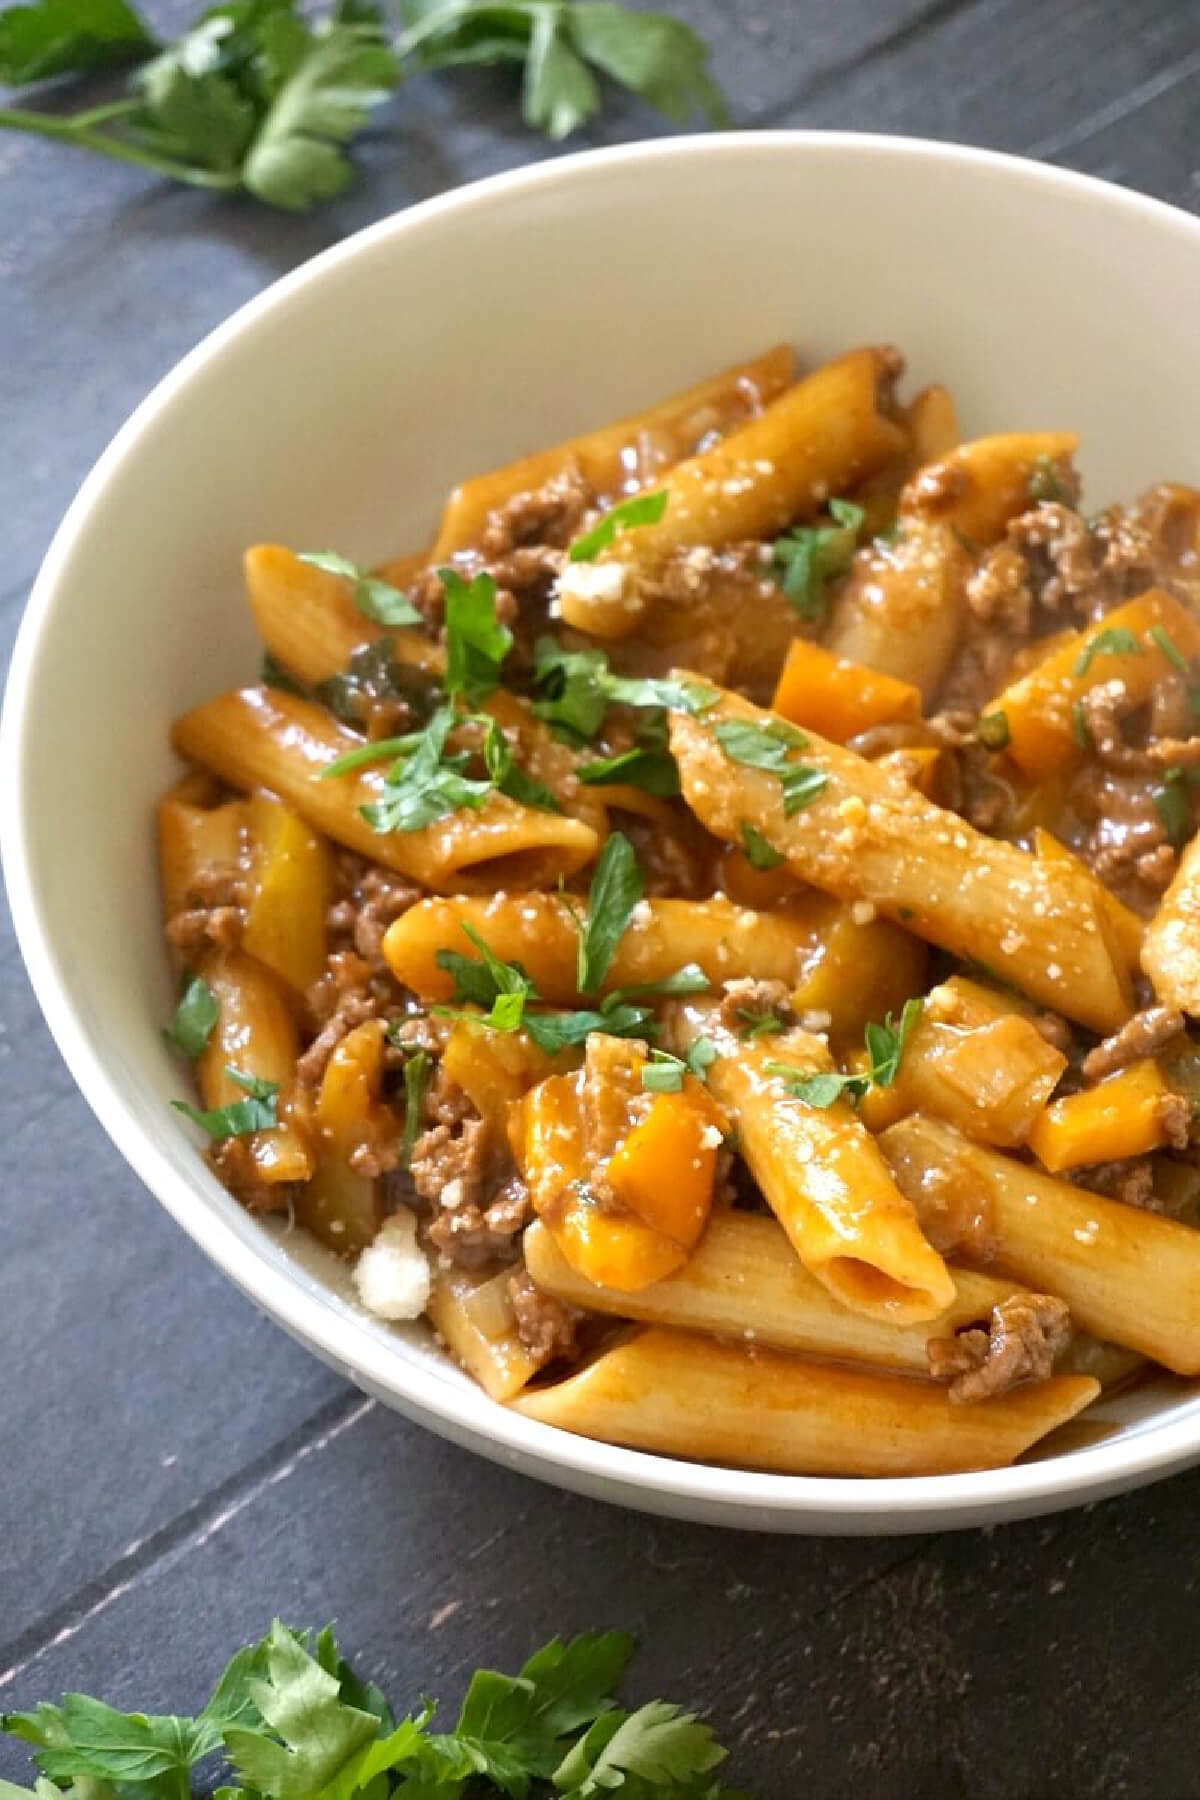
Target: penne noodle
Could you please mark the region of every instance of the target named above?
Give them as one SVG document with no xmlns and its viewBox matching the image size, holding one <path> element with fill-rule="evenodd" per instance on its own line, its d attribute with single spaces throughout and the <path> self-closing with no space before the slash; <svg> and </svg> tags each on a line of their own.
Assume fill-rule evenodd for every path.
<svg viewBox="0 0 1200 1800">
<path fill-rule="evenodd" d="M 623 639 L 639 628 L 643 615 L 654 610 L 649 588 L 673 553 L 700 545 L 718 548 L 740 540 L 773 537 L 795 519 L 813 517 L 831 495 L 841 492 L 905 447 L 902 429 L 880 409 L 880 395 L 892 378 L 894 352 L 864 348 L 828 364 L 787 391 L 756 418 L 717 445 L 668 471 L 662 483 L 668 499 L 660 520 L 622 534 L 576 577 L 569 563 L 559 584 L 560 615 L 571 627 L 605 639 Z"/>
<path fill-rule="evenodd" d="M 721 1025 L 716 1008 L 682 1002 L 675 1011 L 676 1034 L 685 1045 L 705 1037 L 718 1053 L 708 1072 L 709 1090 L 733 1120 L 740 1151 L 804 1267 L 844 1306 L 891 1323 L 908 1324 L 940 1317 L 955 1300 L 954 1283 L 942 1259 L 924 1238 L 912 1205 L 899 1191 L 874 1141 L 846 1099 L 820 1108 L 792 1093 L 778 1063 L 806 1076 L 833 1068 L 824 1039 L 799 1030 L 766 1039 L 740 1039 Z"/>
<path fill-rule="evenodd" d="M 932 703 L 960 642 L 967 614 L 966 581 L 972 566 L 970 555 L 949 526 L 933 521 L 908 520 L 893 541 L 874 540 L 856 554 L 853 565 L 834 602 L 827 641 L 829 651 L 839 659 L 868 667 L 879 674 L 915 687 L 924 703 Z"/>
<path fill-rule="evenodd" d="M 248 1140 L 256 1174 L 267 1185 L 308 1180 L 315 1164 L 307 1137 L 288 1113 L 300 1043 L 291 1009 L 277 978 L 255 960 L 239 951 L 212 951 L 202 958 L 198 969 L 217 999 L 218 1018 L 210 1040 L 196 1062 L 196 1075 L 204 1107 L 213 1110 L 245 1099 L 245 1092 L 226 1072 L 229 1065 L 244 1075 L 276 1084 L 280 1091 L 277 1109 L 278 1127 L 253 1133 Z"/>
<path fill-rule="evenodd" d="M 255 624 L 268 651 L 299 681 L 312 687 L 344 671 L 354 651 L 386 635 L 392 643 L 394 661 L 435 676 L 444 669 L 444 656 L 439 644 L 415 628 L 383 628 L 360 613 L 354 603 L 351 582 L 305 563 L 289 549 L 274 545 L 259 545 L 248 550 L 243 561 L 247 595 Z"/>
<path fill-rule="evenodd" d="M 215 865 L 236 869 L 242 860 L 246 813 L 244 802 L 229 802 L 216 806 L 194 804 L 179 795 L 189 777 L 161 799 L 157 809 L 157 832 L 163 912 L 166 921 L 189 907 L 189 896 L 199 875 Z"/>
<path fill-rule="evenodd" d="M 946 456 L 959 445 L 961 435 L 954 400 L 945 386 L 934 384 L 920 391 L 905 410 L 905 419 L 912 442 L 913 457 L 918 468 Z"/>
<path fill-rule="evenodd" d="M 1020 1290 L 1013 1281 L 968 1270 L 951 1270 L 956 1296 L 936 1321 L 895 1324 L 845 1307 L 799 1263 L 784 1231 L 775 1220 L 736 1211 L 714 1212 L 696 1249 L 680 1271 L 634 1293 L 593 1284 L 574 1271 L 543 1224 L 532 1224 L 523 1238 L 526 1265 L 536 1287 L 586 1311 L 696 1331 L 796 1352 L 923 1374 L 927 1372 L 927 1342 L 988 1319 L 991 1309 Z"/>
<path fill-rule="evenodd" d="M 1078 1187 L 970 1141 L 939 1121 L 915 1115 L 892 1126 L 879 1141 L 898 1183 L 914 1204 L 932 1240 L 974 1262 L 989 1261 L 1031 1287 L 1060 1296 L 1079 1325 L 1096 1336 L 1141 1352 L 1180 1374 L 1200 1374 L 1200 1230 Z"/>
<path fill-rule="evenodd" d="M 820 1022 L 813 1029 L 828 1029 L 835 1046 L 859 1041 L 868 1020 L 882 1020 L 889 1011 L 899 1011 L 910 997 L 921 992 L 927 984 L 928 951 L 925 943 L 885 917 L 862 917 L 857 905 L 812 892 L 797 903 L 812 920 L 814 938 L 803 954 L 799 976 L 792 994 L 792 1005 L 802 1022 L 807 1018 Z"/>
<path fill-rule="evenodd" d="M 1084 871 L 1034 857 L 1011 843 L 989 838 L 843 747 L 810 735 L 793 756 L 825 782 L 809 803 L 787 818 L 778 775 L 728 760 L 713 732 L 722 721 L 743 720 L 767 726 L 774 717 L 727 693 L 719 706 L 701 716 L 672 712 L 670 725 L 671 747 L 678 761 L 685 799 L 709 830 L 728 841 L 738 841 L 742 820 L 753 821 L 799 877 L 844 899 L 867 902 L 934 944 L 987 967 L 1035 1000 L 1105 1034 L 1123 1025 L 1134 1007 L 1130 970 L 1113 952 L 1100 884 Z"/>
<path fill-rule="evenodd" d="M 1101 897 L 1108 935 L 1120 960 L 1135 971 L 1140 967 L 1146 928 L 1145 921 L 1108 889 L 1101 887 Z M 1058 861 L 1086 874 L 1087 868 L 1080 858 L 1048 830 L 1039 825 L 1034 827 L 1032 834 L 1034 855 L 1051 862 Z"/>
<path fill-rule="evenodd" d="M 262 787 L 277 794 L 318 832 L 429 887 L 470 891 L 547 886 L 580 870 L 593 859 L 600 844 L 597 832 L 578 818 L 525 807 L 495 792 L 479 810 L 459 810 L 414 832 L 376 833 L 359 812 L 362 805 L 379 800 L 384 792 L 383 774 L 374 767 L 324 781 L 321 773 L 338 757 L 361 746 L 362 739 L 338 725 L 322 707 L 291 694 L 264 688 L 246 688 L 205 703 L 176 721 L 171 738 L 179 754 L 213 771 L 230 785 L 246 791 Z"/>
<path fill-rule="evenodd" d="M 1200 1018 L 1200 838 L 1195 838 L 1183 851 L 1177 870 L 1156 914 L 1146 928 L 1141 963 L 1161 1004 Z"/>
<path fill-rule="evenodd" d="M 641 412 L 566 441 L 463 483 L 454 489 L 446 505 L 430 560 L 435 565 L 479 544 L 491 513 L 521 494 L 540 488 L 554 478 L 576 469 L 599 502 L 611 502 L 646 485 L 682 457 L 692 455 L 711 434 L 723 435 L 755 416 L 794 380 L 795 360 L 791 347 L 781 345 L 705 380 Z"/>
<path fill-rule="evenodd" d="M 435 1270 L 426 1311 L 435 1331 L 456 1361 L 472 1376 L 492 1399 L 501 1402 L 512 1400 L 547 1360 L 534 1355 L 520 1342 L 508 1289 L 510 1269 L 488 1277 L 452 1266 Z"/>
<path fill-rule="evenodd" d="M 1074 433 L 1012 433 L 974 440 L 951 450 L 936 463 L 917 472 L 901 496 L 899 515 L 905 530 L 910 521 L 923 520 L 944 524 L 980 549 L 1001 539 L 1008 521 L 1034 504 L 1031 484 L 1039 470 L 1068 464 L 1079 445 Z"/>
<path fill-rule="evenodd" d="M 891 1476 L 945 1473 L 1003 1466 L 1097 1398 L 1100 1383 L 1083 1375 L 1055 1376 L 971 1406 L 954 1405 L 938 1385 L 909 1377 L 812 1362 L 768 1349 L 732 1345 L 689 1333 L 651 1328 L 638 1332 L 560 1383 L 529 1391 L 512 1404 L 526 1416 L 570 1432 L 659 1453 L 793 1474 Z"/>
<path fill-rule="evenodd" d="M 567 905 L 557 896 L 496 894 L 487 899 L 456 897 L 421 901 L 387 928 L 383 951 L 396 978 L 424 999 L 442 1001 L 453 998 L 454 978 L 436 962 L 440 950 L 475 954 L 462 925 L 469 924 L 502 961 L 520 963 L 546 1002 L 560 1006 L 574 1005 L 580 998 L 577 983 L 578 928 Z M 801 904 L 792 912 L 756 913 L 724 900 L 696 901 L 660 899 L 644 901 L 621 940 L 602 986 L 605 991 L 660 981 L 688 963 L 698 963 L 715 987 L 729 979 L 757 976 L 792 983 L 798 978 L 803 953 L 813 942 L 813 928 Z M 570 902 L 583 918 L 582 902 Z"/>
</svg>

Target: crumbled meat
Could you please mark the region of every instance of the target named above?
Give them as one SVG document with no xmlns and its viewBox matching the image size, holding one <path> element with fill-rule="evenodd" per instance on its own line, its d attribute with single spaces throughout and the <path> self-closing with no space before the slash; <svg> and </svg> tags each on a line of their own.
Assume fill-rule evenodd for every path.
<svg viewBox="0 0 1200 1800">
<path fill-rule="evenodd" d="M 966 582 L 967 603 L 972 615 L 982 624 L 1011 637 L 1025 637 L 1029 631 L 1033 598 L 1028 583 L 1028 567 L 1019 552 L 1010 545 L 1000 544 L 988 550 Z"/>
<path fill-rule="evenodd" d="M 428 1127 L 416 1140 L 410 1166 L 413 1185 L 418 1195 L 450 1212 L 475 1212 L 483 1193 L 487 1145 L 486 1123 L 477 1115 L 460 1118 L 454 1125 L 441 1123 Z"/>
<path fill-rule="evenodd" d="M 1015 1294 L 993 1308 L 988 1329 L 971 1328 L 948 1338 L 931 1338 L 926 1346 L 931 1377 L 949 1383 L 948 1398 L 958 1404 L 976 1402 L 1006 1392 L 1021 1381 L 1046 1379 L 1052 1372 L 1055 1358 L 1066 1345 L 1070 1331 L 1069 1310 L 1060 1299 L 1042 1294 Z"/>
<path fill-rule="evenodd" d="M 1024 556 L 1032 595 L 1045 610 L 1056 613 L 1069 609 L 1094 588 L 1097 580 L 1093 544 L 1086 522 L 1072 506 L 1046 500 L 1008 522 L 1007 543 Z"/>
<path fill-rule="evenodd" d="M 953 755 L 957 770 L 956 810 L 980 831 L 992 835 L 1006 835 L 1020 802 L 1015 788 L 996 771 L 995 760 L 983 746 L 970 743 Z"/>
<path fill-rule="evenodd" d="M 311 1090 L 319 1084 L 334 1050 L 353 1029 L 376 1015 L 375 1001 L 370 995 L 357 988 L 351 988 L 340 995 L 333 1011 L 325 1020 L 313 1041 L 298 1059 L 296 1066 L 296 1078 L 299 1086 Z"/>
<path fill-rule="evenodd" d="M 1082 1072 L 1087 1080 L 1095 1082 L 1115 1073 L 1132 1063 L 1155 1055 L 1184 1029 L 1183 1015 L 1176 1010 L 1162 1005 L 1154 1005 L 1135 1014 L 1115 1033 L 1102 1041 L 1083 1059 Z"/>
<path fill-rule="evenodd" d="M 356 951 L 365 960 L 373 975 L 385 972 L 387 966 L 382 954 L 382 941 L 388 926 L 421 899 L 421 890 L 398 875 L 384 869 L 370 868 L 363 877 L 358 890 L 358 904 L 353 926 L 353 938 Z"/>
<path fill-rule="evenodd" d="M 402 1126 L 397 1123 L 373 1134 L 369 1139 L 354 1146 L 347 1157 L 348 1164 L 355 1173 L 373 1180 L 386 1176 L 400 1168 L 404 1160 L 405 1136 Z"/>
<path fill-rule="evenodd" d="M 197 871 L 189 882 L 185 895 L 185 906 L 171 917 L 166 926 L 166 935 L 171 945 L 186 953 L 194 952 L 208 943 L 228 950 L 240 944 L 243 926 L 244 880 L 238 868 L 224 864 L 212 864 Z"/>
<path fill-rule="evenodd" d="M 426 1093 L 422 1110 L 423 1129 L 414 1146 L 410 1166 L 411 1184 L 417 1195 L 433 1209 L 426 1236 L 441 1253 L 464 1267 L 477 1267 L 511 1254 L 513 1240 L 529 1218 L 529 1198 L 523 1184 L 515 1177 L 501 1185 L 488 1204 L 486 1196 L 508 1157 L 505 1149 L 492 1144 L 489 1129 L 466 1094 L 438 1068 Z"/>
<path fill-rule="evenodd" d="M 1143 852 L 1136 857 L 1133 866 L 1137 881 L 1152 894 L 1163 894 L 1173 881 L 1178 864 L 1178 852 L 1171 844 L 1163 843 Z"/>
<path fill-rule="evenodd" d="M 1089 758 L 1080 767 L 1071 782 L 1068 797 L 1071 808 L 1091 829 L 1078 849 L 1098 878 L 1137 909 L 1145 911 L 1173 873 L 1178 854 L 1167 840 L 1166 830 L 1155 801 L 1160 779 L 1137 772 L 1121 772 Z"/>
<path fill-rule="evenodd" d="M 1109 1163 L 1091 1165 L 1076 1172 L 1074 1178 L 1076 1185 L 1136 1207 L 1151 1211 L 1162 1210 L 1154 1191 L 1153 1167 L 1148 1155 Z"/>
<path fill-rule="evenodd" d="M 369 970 L 365 962 L 354 951 L 336 949 L 328 958 L 321 976 L 306 991 L 306 1002 L 313 1017 L 320 1023 L 330 1018 L 348 993 L 365 991 Z"/>
<path fill-rule="evenodd" d="M 486 1207 L 460 1197 L 459 1183 L 452 1179 L 438 1197 L 441 1208 L 428 1227 L 428 1239 L 441 1253 L 462 1266 L 475 1267 L 511 1258 L 517 1238 L 530 1216 L 528 1195 L 518 1177 L 512 1177 Z M 464 1128 L 464 1142 L 470 1144 L 472 1122 L 468 1121 Z"/>
<path fill-rule="evenodd" d="M 207 1148 L 206 1159 L 222 1184 L 249 1210 L 260 1213 L 289 1211 L 300 1185 L 292 1182 L 269 1183 L 263 1180 L 253 1156 L 250 1139 L 245 1136 L 230 1136 L 213 1143 Z"/>
<path fill-rule="evenodd" d="M 1145 750 L 1132 747 L 1125 740 L 1122 722 L 1129 708 L 1128 693 L 1124 682 L 1115 679 L 1093 685 L 1081 698 L 1080 705 L 1086 726 L 1091 752 L 1100 763 L 1109 768 L 1124 770 L 1145 769 L 1149 764 Z"/>
<path fill-rule="evenodd" d="M 413 1051 L 421 1050 L 435 1057 L 442 1053 L 452 1029 L 452 1020 L 418 1013 L 406 1019 L 394 1020 L 391 1025 L 385 1050 L 385 1067 L 390 1070 L 403 1069 Z"/>
<path fill-rule="evenodd" d="M 1162 1096 L 1158 1103 L 1157 1114 L 1169 1146 L 1178 1151 L 1186 1150 L 1190 1144 L 1193 1113 L 1192 1104 L 1183 1094 L 1173 1092 Z"/>
<path fill-rule="evenodd" d="M 791 1021 L 790 990 L 782 981 L 743 978 L 727 981 L 724 985 L 724 995 L 718 1011 L 719 1022 L 728 1030 L 740 1036 L 757 1020 L 774 1015 L 786 1023 Z"/>
<path fill-rule="evenodd" d="M 518 1335 L 523 1346 L 540 1364 L 558 1358 L 571 1358 L 578 1354 L 575 1331 L 580 1314 L 562 1301 L 538 1289 L 523 1266 L 511 1273 L 508 1285 Z"/>
<path fill-rule="evenodd" d="M 573 463 L 539 488 L 518 494 L 490 513 L 481 540 L 482 551 L 487 558 L 505 557 L 516 548 L 533 545 L 565 546 L 576 534 L 592 498 L 578 465 Z"/>
</svg>

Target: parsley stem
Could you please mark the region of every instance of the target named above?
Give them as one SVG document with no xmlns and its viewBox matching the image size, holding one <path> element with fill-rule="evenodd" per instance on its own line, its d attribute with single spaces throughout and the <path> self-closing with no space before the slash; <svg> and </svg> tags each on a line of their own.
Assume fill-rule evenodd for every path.
<svg viewBox="0 0 1200 1800">
<path fill-rule="evenodd" d="M 143 167 L 163 176 L 194 186 L 228 192 L 235 190 L 240 184 L 240 176 L 235 172 L 217 172 L 186 164 L 143 150 L 124 139 L 95 130 L 81 121 L 94 117 L 94 113 L 65 118 L 26 110 L 0 108 L 0 129 L 11 129 L 51 138 Z"/>
</svg>

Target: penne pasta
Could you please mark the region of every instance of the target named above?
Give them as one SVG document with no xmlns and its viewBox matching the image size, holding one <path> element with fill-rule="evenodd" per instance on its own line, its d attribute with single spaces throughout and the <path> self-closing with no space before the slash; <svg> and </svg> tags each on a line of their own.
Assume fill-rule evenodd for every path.
<svg viewBox="0 0 1200 1800">
<path fill-rule="evenodd" d="M 242 802 L 229 802 L 217 806 L 196 804 L 182 797 L 183 782 L 160 800 L 157 810 L 157 831 L 163 914 L 166 920 L 187 909 L 198 876 L 214 866 L 237 869 L 242 858 L 247 809 Z"/>
<path fill-rule="evenodd" d="M 727 693 L 719 706 L 701 715 L 671 713 L 671 746 L 679 764 L 684 796 L 710 832 L 736 842 L 743 819 L 753 820 L 797 876 L 845 899 L 867 902 L 934 944 L 989 968 L 1037 1001 L 1104 1033 L 1120 1027 L 1132 1011 L 1131 971 L 1113 953 L 1100 886 L 1087 872 L 1033 857 L 1014 845 L 987 837 L 843 747 L 811 735 L 793 755 L 821 784 L 810 802 L 788 818 L 779 775 L 727 759 L 713 729 L 726 720 L 770 725 L 772 716 Z"/>
<path fill-rule="evenodd" d="M 290 694 L 264 688 L 245 688 L 198 707 L 175 722 L 172 738 L 176 751 L 244 791 L 263 787 L 277 794 L 318 832 L 432 888 L 491 889 L 497 885 L 517 888 L 546 886 L 581 869 L 593 858 L 600 843 L 596 831 L 576 817 L 527 808 L 495 792 L 478 811 L 459 810 L 417 831 L 376 833 L 363 817 L 360 807 L 383 796 L 383 775 L 374 767 L 325 781 L 323 771 L 340 756 L 360 746 L 362 740 L 338 725 L 320 706 Z"/>
<path fill-rule="evenodd" d="M 1063 1299 L 1077 1323 L 1095 1336 L 1137 1350 L 1181 1374 L 1200 1374 L 1200 1231 L 1082 1188 L 969 1141 L 943 1123 L 916 1114 L 892 1126 L 879 1141 L 898 1184 L 914 1204 L 932 1240 L 974 1262 L 986 1260 L 1030 1286 Z"/>
<path fill-rule="evenodd" d="M 951 449 L 941 460 L 919 471 L 901 495 L 899 513 L 902 529 L 907 530 L 910 521 L 925 520 L 943 524 L 977 548 L 987 547 L 1002 537 L 1009 519 L 1028 509 L 1036 497 L 1035 477 L 1041 470 L 1052 476 L 1067 466 L 1078 447 L 1078 437 L 1071 433 L 1012 433 L 977 439 Z"/>
<path fill-rule="evenodd" d="M 775 400 L 758 417 L 710 449 L 668 471 L 662 483 L 668 499 L 660 521 L 622 534 L 587 567 L 586 581 L 573 580 L 569 568 L 559 587 L 560 616 L 573 628 L 607 640 L 631 636 L 651 606 L 649 585 L 674 553 L 699 545 L 719 547 L 741 540 L 774 536 L 795 519 L 814 516 L 830 495 L 839 493 L 905 447 L 903 431 L 880 407 L 880 395 L 892 377 L 894 353 L 864 348 L 823 367 Z"/>
<path fill-rule="evenodd" d="M 935 384 L 920 391 L 905 410 L 905 420 L 912 442 L 913 461 L 919 467 L 945 457 L 958 446 L 961 436 L 956 408 L 952 397 L 945 387 Z"/>
<path fill-rule="evenodd" d="M 572 1268 L 542 1224 L 531 1225 L 524 1238 L 525 1263 L 536 1287 L 586 1311 L 706 1333 L 784 1350 L 922 1374 L 928 1372 L 927 1342 L 987 1319 L 992 1308 L 1019 1290 L 1011 1280 L 966 1270 L 951 1270 L 955 1294 L 945 1312 L 934 1321 L 898 1324 L 846 1308 L 799 1263 L 784 1231 L 775 1220 L 739 1212 L 714 1212 L 693 1255 L 680 1271 L 634 1293 L 589 1283 Z"/>
<path fill-rule="evenodd" d="M 300 682 L 312 687 L 344 671 L 354 651 L 387 635 L 395 662 L 436 676 L 445 666 L 441 647 L 422 632 L 412 628 L 383 628 L 357 611 L 350 582 L 304 562 L 291 550 L 278 545 L 258 545 L 247 551 L 244 560 L 246 591 L 255 625 L 269 653 Z"/>
<path fill-rule="evenodd" d="M 538 489 L 553 479 L 576 469 L 598 501 L 609 503 L 648 484 L 714 434 L 723 436 L 755 416 L 794 380 L 795 360 L 791 347 L 780 345 L 753 359 L 707 379 L 643 411 L 524 458 L 463 483 L 452 492 L 443 515 L 430 560 L 434 565 L 479 545 L 490 515 L 518 495 Z"/>
<path fill-rule="evenodd" d="M 520 1342 L 509 1292 L 510 1270 L 489 1277 L 454 1267 L 435 1270 L 427 1310 L 432 1325 L 451 1355 L 479 1384 L 492 1399 L 505 1403 L 521 1391 L 547 1359 L 535 1356 Z"/>
<path fill-rule="evenodd" d="M 1141 963 L 1161 1004 L 1200 1018 L 1200 837 L 1185 847 L 1175 874 L 1158 911 L 1146 929 Z"/>
<path fill-rule="evenodd" d="M 1008 1464 L 1052 1429 L 1076 1415 L 1099 1394 L 1099 1382 L 1083 1375 L 1055 1376 L 972 1406 L 955 1406 L 939 1386 L 909 1377 L 811 1362 L 768 1349 L 732 1345 L 688 1333 L 651 1328 L 638 1332 L 560 1383 L 526 1392 L 512 1404 L 525 1416 L 570 1432 L 658 1453 L 794 1474 L 882 1476 L 947 1473 Z"/>
<path fill-rule="evenodd" d="M 298 1033 L 291 1009 L 277 978 L 250 956 L 236 951 L 211 951 L 203 957 L 198 970 L 214 995 L 218 1009 L 216 1025 L 196 1064 L 196 1077 L 205 1108 L 223 1108 L 245 1099 L 245 1090 L 227 1073 L 230 1066 L 245 1076 L 275 1084 L 279 1089 L 277 1128 L 253 1132 L 248 1141 L 256 1175 L 267 1186 L 308 1180 L 315 1164 L 307 1136 L 289 1113 L 299 1047 Z"/>
<path fill-rule="evenodd" d="M 834 603 L 827 643 L 828 651 L 840 660 L 868 667 L 891 680 L 916 688 L 925 704 L 933 700 L 960 642 L 967 613 L 966 580 L 971 568 L 971 556 L 949 526 L 936 521 L 909 520 L 891 541 L 876 539 L 859 551 Z"/>
<path fill-rule="evenodd" d="M 845 1099 L 817 1107 L 790 1089 L 786 1070 L 805 1076 L 830 1070 L 833 1063 L 823 1039 L 797 1029 L 769 1039 L 741 1040 L 721 1025 L 715 1009 L 684 1002 L 676 1009 L 675 1030 L 685 1044 L 704 1037 L 718 1052 L 707 1074 L 710 1091 L 731 1116 L 741 1153 L 804 1267 L 844 1306 L 898 1325 L 939 1318 L 954 1301 L 954 1283 L 942 1259 L 924 1238 L 912 1206 L 898 1190 L 875 1143 Z"/>
<path fill-rule="evenodd" d="M 545 1001 L 562 1007 L 579 1001 L 577 979 L 578 926 L 567 904 L 556 895 L 496 895 L 487 900 L 458 897 L 422 901 L 399 917 L 384 936 L 384 953 L 397 979 L 425 999 L 445 1001 L 454 995 L 453 977 L 436 962 L 441 950 L 474 954 L 463 926 L 468 924 L 502 961 L 520 963 Z M 661 981 L 689 962 L 700 966 L 715 987 L 727 980 L 756 975 L 793 984 L 800 974 L 802 955 L 814 940 L 813 925 L 804 910 L 757 913 L 723 900 L 693 901 L 645 900 L 620 942 L 601 987 L 606 991 Z M 581 919 L 586 915 L 580 903 L 570 902 Z"/>
</svg>

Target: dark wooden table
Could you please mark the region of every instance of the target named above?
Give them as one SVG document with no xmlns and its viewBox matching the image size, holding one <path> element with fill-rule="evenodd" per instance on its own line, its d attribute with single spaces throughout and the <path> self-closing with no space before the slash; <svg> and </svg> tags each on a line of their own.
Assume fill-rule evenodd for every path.
<svg viewBox="0 0 1200 1800">
<path fill-rule="evenodd" d="M 1200 1545 L 1200 1474 L 1083 1512 L 981 1534 L 851 1541 L 766 1539 L 654 1521 L 546 1490 L 449 1447 L 351 1391 L 259 1316 L 203 1259 L 128 1172 L 75 1092 L 46 1034 L 8 932 L 0 949 L 0 1131 L 6 1174 L 0 1218 L 0 1708 L 78 1688 L 160 1711 L 194 1705 L 226 1653 L 279 1613 L 298 1624 L 336 1617 L 347 1642 L 396 1697 L 448 1693 L 480 1659 L 507 1668 L 552 1632 L 618 1623 L 642 1634 L 638 1692 L 687 1698 L 707 1709 L 738 1752 L 736 1774 L 765 1800 L 841 1800 L 841 1796 L 1187 1796 L 1200 1794 L 1200 1681 L 1192 1636 Z M 507 80 L 473 74 L 412 85 L 370 137 L 361 184 L 339 204 L 304 219 L 214 201 L 30 139 L 0 138 L 0 606 L 6 647 L 52 530 L 85 470 L 136 401 L 202 334 L 282 272 L 356 227 L 459 182 L 534 159 L 546 149 L 519 126 Z M 858 127 L 966 140 L 1051 159 L 1200 207 L 1200 7 L 1188 0 L 862 0 L 675 0 L 710 39 L 739 124 Z M 613 107 L 595 142 L 650 134 L 658 124 L 632 107 Z M 193 10 L 174 1 L 152 10 L 165 27 Z M 3 1747 L 0 1774 L 23 1778 L 23 1757 Z"/>
</svg>

